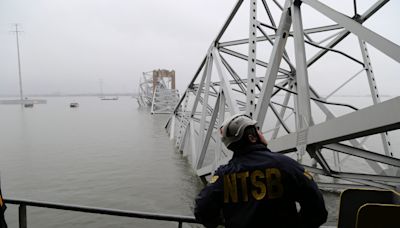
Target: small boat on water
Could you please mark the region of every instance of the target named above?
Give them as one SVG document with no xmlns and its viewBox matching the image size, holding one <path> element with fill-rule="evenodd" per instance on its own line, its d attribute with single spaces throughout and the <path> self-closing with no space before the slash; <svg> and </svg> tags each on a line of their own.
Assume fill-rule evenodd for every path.
<svg viewBox="0 0 400 228">
<path fill-rule="evenodd" d="M 25 103 L 24 106 L 26 108 L 33 108 L 34 104 L 32 103 Z"/>
<path fill-rule="evenodd" d="M 79 107 L 79 103 L 75 102 L 71 102 L 73 103 L 70 103 L 70 108 L 75 108 Z"/>
<path fill-rule="evenodd" d="M 109 98 L 105 97 L 102 97 L 101 100 L 117 100 L 120 98 L 118 97 L 113 97 Z"/>
</svg>

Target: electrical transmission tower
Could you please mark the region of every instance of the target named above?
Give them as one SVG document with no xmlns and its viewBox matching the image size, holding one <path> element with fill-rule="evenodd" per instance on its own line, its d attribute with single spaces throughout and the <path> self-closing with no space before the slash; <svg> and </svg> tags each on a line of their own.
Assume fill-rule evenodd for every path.
<svg viewBox="0 0 400 228">
<path fill-rule="evenodd" d="M 15 30 L 11 32 L 15 32 L 16 36 L 16 40 L 17 54 L 18 72 L 19 80 L 19 88 L 21 104 L 22 104 L 23 96 L 22 78 L 21 65 L 20 50 L 19 37 L 19 33 L 21 32 L 18 27 L 20 25 L 16 24 L 15 25 Z"/>
</svg>

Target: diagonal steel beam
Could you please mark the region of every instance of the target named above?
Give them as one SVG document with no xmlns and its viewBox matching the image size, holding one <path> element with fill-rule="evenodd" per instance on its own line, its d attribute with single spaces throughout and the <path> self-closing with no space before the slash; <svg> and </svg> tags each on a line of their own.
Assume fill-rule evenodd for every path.
<svg viewBox="0 0 400 228">
<path fill-rule="evenodd" d="M 197 91 L 195 100 L 192 108 L 191 115 L 192 116 L 193 116 L 197 108 L 198 103 L 200 100 L 201 92 L 204 86 L 205 80 L 208 74 L 210 74 L 212 67 L 212 58 L 208 53 L 207 58 L 206 58 L 202 77 L 200 81 L 199 87 Z M 189 85 L 193 85 L 192 83 Z M 210 63 L 211 61 L 211 65 Z M 200 69 L 199 70 L 200 72 Z"/>
<path fill-rule="evenodd" d="M 240 112 L 234 99 L 233 93 L 229 82 L 229 81 L 226 76 L 222 69 L 223 64 L 216 48 L 214 48 L 212 52 L 214 57 L 215 63 L 217 69 L 221 84 L 222 89 L 223 87 L 223 92 L 225 96 L 226 101 L 229 107 L 229 110 L 232 116 L 233 115 Z"/>
<path fill-rule="evenodd" d="M 244 0 L 238 0 L 231 12 L 229 16 L 221 29 L 215 40 L 215 43 L 218 43 L 222 36 L 225 32 L 231 22 L 239 9 Z"/>
<path fill-rule="evenodd" d="M 223 57 L 224 56 L 220 56 L 223 64 L 230 74 L 234 80 L 232 83 L 232 81 L 228 82 L 231 84 L 236 83 L 239 87 L 240 88 L 242 93 L 246 93 L 246 90 L 245 83 L 235 71 Z"/>
<path fill-rule="evenodd" d="M 211 136 L 212 132 L 213 132 L 216 121 L 218 115 L 220 103 L 220 93 L 217 98 L 216 104 L 215 104 L 211 118 L 210 123 L 209 123 L 205 139 L 201 146 L 201 151 L 200 151 L 196 165 L 196 168 L 199 169 L 203 166 L 204 161 L 209 143 Z M 205 130 L 201 129 L 199 130 L 203 131 Z"/>
<path fill-rule="evenodd" d="M 186 90 L 185 91 L 185 95 L 188 91 L 193 85 L 198 76 L 206 63 L 207 59 L 207 55 L 206 57 L 204 57 L 194 76 L 190 83 L 189 84 Z M 174 112 L 175 114 L 178 110 L 180 106 L 183 101 L 185 96 L 182 96 L 178 103 L 177 104 L 175 108 Z"/>
<path fill-rule="evenodd" d="M 349 31 L 358 36 L 363 40 L 367 42 L 390 57 L 395 61 L 400 62 L 400 47 L 394 43 L 389 40 L 370 30 L 354 20 L 332 9 L 326 5 L 318 1 L 314 0 L 300 0 L 307 4 L 316 10 L 322 13 L 329 18 L 345 28 Z"/>
<path fill-rule="evenodd" d="M 265 0 L 262 0 L 263 5 L 265 10 L 267 13 L 267 14 L 272 26 L 276 27 L 276 25 L 274 19 L 268 6 L 268 5 Z"/>
</svg>

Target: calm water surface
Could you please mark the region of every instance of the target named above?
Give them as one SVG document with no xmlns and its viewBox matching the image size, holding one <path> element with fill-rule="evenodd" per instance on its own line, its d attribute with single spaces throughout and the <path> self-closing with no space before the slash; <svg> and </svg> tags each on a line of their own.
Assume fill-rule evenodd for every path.
<svg viewBox="0 0 400 228">
<path fill-rule="evenodd" d="M 201 187 L 201 183 L 181 154 L 175 151 L 173 141 L 170 141 L 164 128 L 168 115 L 150 115 L 148 110 L 139 110 L 135 99 L 128 97 L 122 97 L 116 101 L 103 101 L 94 97 L 80 97 L 78 98 L 47 98 L 47 105 L 35 105 L 33 109 L 23 108 L 17 105 L 0 106 L 1 117 L 0 122 L 0 165 L 2 190 L 5 197 L 26 199 L 120 209 L 186 215 L 192 215 L 193 199 Z M 28 207 L 28 227 L 160 227 L 160 223 L 142 220 L 69 212 Z M 17 227 L 17 207 L 9 205 L 6 215 L 10 227 Z M 76 109 L 69 108 L 69 102 L 79 102 L 80 107 Z M 163 224 L 164 228 L 170 224 Z M 176 227 L 175 223 L 170 226 Z"/>
<path fill-rule="evenodd" d="M 186 159 L 175 149 L 173 141 L 169 139 L 164 127 L 169 115 L 150 115 L 148 110 L 139 109 L 136 100 L 130 97 L 122 97 L 116 101 L 103 101 L 96 97 L 47 98 L 48 103 L 44 105 L 37 105 L 33 108 L 22 108 L 17 105 L 0 105 L 1 120 L 0 118 L 0 166 L 2 190 L 6 198 L 16 198 L 128 210 L 184 215 L 192 215 L 194 198 L 202 186 L 199 178 L 195 175 Z M 163 223 L 144 220 L 43 209 L 28 207 L 28 223 L 29 227 L 177 227 L 176 223 Z M 336 225 L 338 206 L 338 194 L 324 193 L 329 213 L 328 225 Z M 17 222 L 18 214 L 16 206 L 8 205 L 6 217 L 10 227 L 18 227 Z M 69 107 L 69 102 L 79 102 L 80 107 L 75 109 Z M 399 141 L 394 141 L 395 148 L 400 148 Z M 377 143 L 370 140 L 371 147 Z"/>
</svg>

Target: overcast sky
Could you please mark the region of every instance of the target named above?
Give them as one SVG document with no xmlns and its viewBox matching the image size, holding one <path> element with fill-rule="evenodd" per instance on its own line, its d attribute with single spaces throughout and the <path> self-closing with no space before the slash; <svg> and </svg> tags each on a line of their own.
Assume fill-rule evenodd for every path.
<svg viewBox="0 0 400 228">
<path fill-rule="evenodd" d="M 19 23 L 22 32 L 20 37 L 23 82 L 25 94 L 50 93 L 95 93 L 100 91 L 99 81 L 103 80 L 103 92 L 136 92 L 139 79 L 143 72 L 161 68 L 168 69 L 176 69 L 178 89 L 183 91 L 193 76 L 212 41 L 216 36 L 236 1 L 232 0 L 0 0 L 0 94 L 18 94 L 17 60 L 15 34 L 11 32 L 14 23 Z M 370 25 L 379 33 L 383 33 L 396 43 L 400 44 L 400 36 L 397 28 L 400 21 L 398 2 L 387 4 L 385 11 L 377 17 L 378 23 Z M 390 94 L 395 94 L 400 82 L 397 78 L 399 68 L 392 68 L 388 78 L 397 85 L 390 88 Z"/>
</svg>

